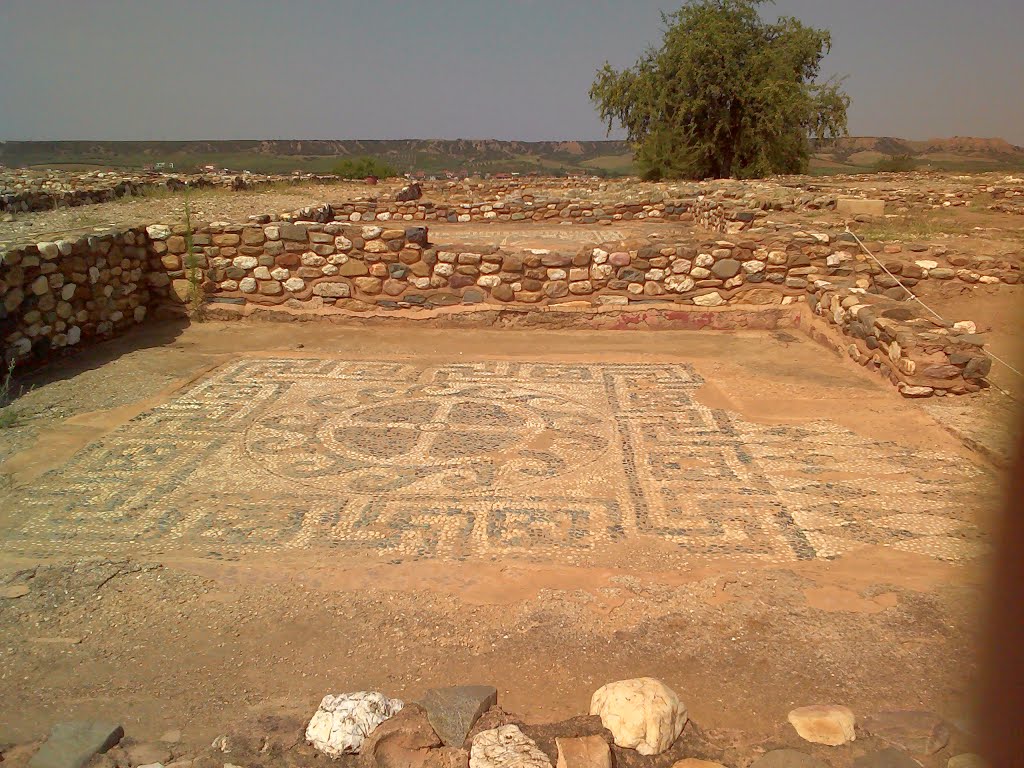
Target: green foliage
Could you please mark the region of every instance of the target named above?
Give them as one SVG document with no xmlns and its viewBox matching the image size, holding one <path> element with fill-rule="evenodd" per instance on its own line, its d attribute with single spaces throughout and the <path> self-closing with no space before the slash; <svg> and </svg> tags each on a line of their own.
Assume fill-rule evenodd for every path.
<svg viewBox="0 0 1024 768">
<path fill-rule="evenodd" d="M 632 68 L 617 72 L 607 63 L 598 72 L 589 94 L 610 132 L 616 123 L 620 124 L 635 147 L 637 166 L 648 179 L 725 177 L 748 178 L 806 171 L 811 152 L 809 138 L 846 135 L 848 99 L 836 78 L 817 83 L 821 61 L 831 48 L 830 32 L 809 27 L 792 17 L 782 17 L 773 23 L 763 21 L 757 9 L 768 0 L 689 0 L 677 13 L 661 15 L 666 28 L 661 48 L 648 50 Z"/>
<path fill-rule="evenodd" d="M 198 256 L 195 252 L 194 245 L 193 231 L 191 219 L 191 203 L 188 188 L 186 188 L 184 205 L 185 221 L 185 239 L 186 247 L 184 263 L 189 284 L 188 303 L 189 314 L 201 322 L 204 297 L 202 282 L 202 273 Z"/>
<path fill-rule="evenodd" d="M 343 179 L 360 179 L 372 176 L 380 178 L 387 178 L 400 175 L 397 169 L 385 162 L 376 158 L 368 157 L 360 157 L 356 158 L 346 158 L 335 165 L 331 171 Z"/>
<path fill-rule="evenodd" d="M 878 161 L 875 165 L 875 170 L 881 172 L 891 172 L 895 173 L 912 171 L 916 169 L 917 165 L 916 161 L 908 154 L 901 154 L 899 155 L 890 155 Z"/>
<path fill-rule="evenodd" d="M 18 413 L 10 406 L 13 399 L 12 385 L 12 381 L 16 364 L 16 360 L 12 357 L 8 363 L 7 370 L 0 380 L 0 429 L 6 429 L 14 426 L 18 423 L 19 417 Z"/>
</svg>

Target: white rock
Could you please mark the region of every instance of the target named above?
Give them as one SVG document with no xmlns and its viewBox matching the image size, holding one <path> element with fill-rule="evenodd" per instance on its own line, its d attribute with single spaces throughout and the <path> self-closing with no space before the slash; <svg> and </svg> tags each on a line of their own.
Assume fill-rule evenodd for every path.
<svg viewBox="0 0 1024 768">
<path fill-rule="evenodd" d="M 388 698 L 380 692 L 355 692 L 357 693 L 325 696 L 306 729 L 305 737 L 316 749 L 333 758 L 348 754 L 357 754 L 366 738 L 375 728 L 401 710 L 404 704 L 401 700 Z"/>
<path fill-rule="evenodd" d="M 923 398 L 932 396 L 934 393 L 934 389 L 926 386 L 912 386 L 901 382 L 898 388 L 899 393 L 907 398 Z"/>
<path fill-rule="evenodd" d="M 936 269 L 939 265 L 937 261 L 931 260 L 918 260 L 914 263 L 923 269 L 927 270 Z"/>
<path fill-rule="evenodd" d="M 659 680 L 652 678 L 640 678 L 611 683 L 600 688 L 593 696 L 589 714 L 600 716 L 603 724 L 612 734 L 618 747 L 634 749 L 642 755 L 653 755 L 662 753 L 672 745 L 681 733 L 687 721 L 687 710 L 675 692 Z"/>
<path fill-rule="evenodd" d="M 312 291 L 315 296 L 331 298 L 343 298 L 351 296 L 350 286 L 346 283 L 338 282 L 321 282 L 314 285 Z"/>
<path fill-rule="evenodd" d="M 813 705 L 792 710 L 788 715 L 788 719 L 801 738 L 808 742 L 830 746 L 840 746 L 856 740 L 854 713 L 846 707 L 835 705 Z"/>
<path fill-rule="evenodd" d="M 253 269 L 258 265 L 258 261 L 256 257 L 248 256 L 238 256 L 233 259 L 233 263 L 234 267 L 244 270 L 249 270 Z"/>
<path fill-rule="evenodd" d="M 378 238 L 383 232 L 383 228 L 376 226 L 368 226 L 362 228 L 361 233 L 362 238 L 367 241 Z"/>
<path fill-rule="evenodd" d="M 61 253 L 57 244 L 53 242 L 40 242 L 36 244 L 43 259 L 50 260 L 56 259 Z"/>
<path fill-rule="evenodd" d="M 246 277 L 241 280 L 238 285 L 239 290 L 244 293 L 255 293 L 258 287 L 257 282 L 254 278 Z"/>
<path fill-rule="evenodd" d="M 496 729 L 479 732 L 473 739 L 469 764 L 470 768 L 551 768 L 550 761 L 531 739 L 524 735 L 516 725 L 506 725 Z"/>
<path fill-rule="evenodd" d="M 282 281 L 289 279 L 290 273 L 288 269 L 280 267 L 278 267 L 273 270 L 270 273 L 271 278 L 275 280 Z"/>
<path fill-rule="evenodd" d="M 725 299 L 717 292 L 710 292 L 712 293 L 704 294 L 693 298 L 693 300 L 696 305 L 706 307 L 716 307 L 726 303 Z"/>
<path fill-rule="evenodd" d="M 672 275 L 665 280 L 665 287 L 670 291 L 678 293 L 683 293 L 692 290 L 695 286 L 695 281 L 687 275 Z"/>
<path fill-rule="evenodd" d="M 147 234 L 151 240 L 163 241 L 169 238 L 171 234 L 171 230 L 169 226 L 156 224 L 146 227 Z"/>
<path fill-rule="evenodd" d="M 285 281 L 283 284 L 286 290 L 293 292 L 298 292 L 303 290 L 305 286 L 305 282 L 302 278 L 292 277 Z"/>
<path fill-rule="evenodd" d="M 49 292 L 50 288 L 48 280 L 45 275 L 40 275 L 31 283 L 30 288 L 31 291 L 34 295 L 41 296 Z"/>
<path fill-rule="evenodd" d="M 68 329 L 67 336 L 67 345 L 75 345 L 79 343 L 81 339 L 81 328 L 77 326 L 73 326 Z"/>
</svg>

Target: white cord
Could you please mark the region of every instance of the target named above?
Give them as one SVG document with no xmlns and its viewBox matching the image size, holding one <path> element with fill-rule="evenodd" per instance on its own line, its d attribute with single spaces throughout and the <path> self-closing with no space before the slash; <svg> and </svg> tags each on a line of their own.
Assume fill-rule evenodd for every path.
<svg viewBox="0 0 1024 768">
<path fill-rule="evenodd" d="M 947 321 L 938 313 L 926 304 L 891 272 L 885 266 L 864 244 L 850 228 L 847 223 L 845 232 L 853 237 L 863 251 L 912 298 L 945 325 L 949 325 Z M 995 361 L 1000 363 L 1011 371 L 1024 378 L 1024 374 L 1013 366 L 983 346 L 981 350 Z M 1005 395 L 1011 394 L 998 387 Z"/>
</svg>

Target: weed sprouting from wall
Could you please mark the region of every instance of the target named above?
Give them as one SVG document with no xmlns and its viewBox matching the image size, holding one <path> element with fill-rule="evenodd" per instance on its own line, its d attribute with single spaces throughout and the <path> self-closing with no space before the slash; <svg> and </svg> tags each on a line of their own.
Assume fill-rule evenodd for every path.
<svg viewBox="0 0 1024 768">
<path fill-rule="evenodd" d="M 201 321 L 204 297 L 202 283 L 203 276 L 200 267 L 199 258 L 195 252 L 191 216 L 191 202 L 187 187 L 184 201 L 185 223 L 185 241 L 186 245 L 185 264 L 187 279 L 189 283 L 188 312 L 192 318 Z"/>
</svg>

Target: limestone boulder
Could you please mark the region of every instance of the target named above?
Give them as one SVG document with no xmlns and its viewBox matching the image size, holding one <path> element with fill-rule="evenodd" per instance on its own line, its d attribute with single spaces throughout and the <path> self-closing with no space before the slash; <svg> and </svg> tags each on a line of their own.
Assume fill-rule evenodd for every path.
<svg viewBox="0 0 1024 768">
<path fill-rule="evenodd" d="M 788 719 L 800 737 L 809 742 L 830 746 L 839 746 L 856 740 L 854 712 L 845 707 L 836 705 L 813 705 L 792 710 L 788 715 Z"/>
<path fill-rule="evenodd" d="M 358 754 L 367 737 L 380 725 L 402 709 L 404 705 L 401 700 L 391 699 L 379 692 L 358 692 L 345 694 L 325 696 L 309 723 L 304 736 L 319 751 L 333 758 L 346 754 Z"/>
<path fill-rule="evenodd" d="M 717 292 L 712 292 L 694 297 L 693 301 L 697 306 L 708 307 L 715 307 L 720 306 L 726 303 L 726 300 Z"/>
<path fill-rule="evenodd" d="M 505 725 L 497 728 L 480 732 L 474 737 L 470 754 L 469 768 L 552 768 L 550 760 L 537 746 L 535 742 L 522 733 L 517 725 Z"/>
<path fill-rule="evenodd" d="M 603 725 L 612 733 L 616 745 L 622 748 L 634 749 L 642 755 L 654 755 L 662 753 L 672 745 L 681 733 L 687 721 L 687 710 L 675 692 L 661 681 L 653 678 L 639 678 L 607 684 L 594 693 L 591 701 L 590 714 L 600 716 Z"/>
</svg>

